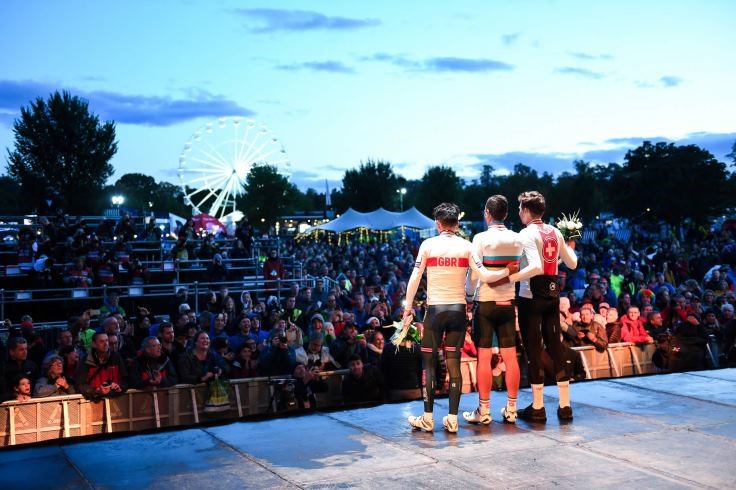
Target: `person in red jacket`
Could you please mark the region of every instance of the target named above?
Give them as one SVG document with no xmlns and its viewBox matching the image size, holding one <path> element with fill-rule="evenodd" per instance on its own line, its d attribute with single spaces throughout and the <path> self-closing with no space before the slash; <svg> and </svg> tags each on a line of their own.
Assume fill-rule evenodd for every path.
<svg viewBox="0 0 736 490">
<path fill-rule="evenodd" d="M 125 364 L 119 354 L 110 351 L 108 334 L 103 332 L 95 332 L 92 337 L 90 353 L 79 366 L 76 378 L 77 383 L 76 390 L 88 398 L 99 398 L 111 396 L 125 391 L 127 387 L 127 372 Z"/>
<path fill-rule="evenodd" d="M 628 308 L 627 314 L 621 318 L 621 339 L 623 342 L 642 343 L 647 343 L 652 342 L 652 337 L 649 336 L 644 326 L 645 321 L 641 318 L 639 308 L 633 305 Z"/>
<path fill-rule="evenodd" d="M 263 271 L 265 282 L 265 288 L 267 292 L 267 295 L 277 290 L 279 286 L 277 282 L 285 277 L 284 267 L 282 262 L 278 256 L 278 251 L 275 249 L 271 249 L 268 256 L 263 265 Z"/>
</svg>

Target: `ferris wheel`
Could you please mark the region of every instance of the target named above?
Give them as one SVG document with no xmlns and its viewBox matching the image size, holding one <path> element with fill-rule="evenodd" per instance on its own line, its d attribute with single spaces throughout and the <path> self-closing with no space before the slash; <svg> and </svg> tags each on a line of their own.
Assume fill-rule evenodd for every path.
<svg viewBox="0 0 736 490">
<path fill-rule="evenodd" d="M 290 165 L 285 149 L 277 137 L 264 125 L 258 125 L 255 120 L 235 117 L 224 117 L 207 123 L 196 131 L 185 144 L 179 158 L 178 172 L 180 184 L 186 204 L 192 206 L 195 213 L 206 213 L 219 219 L 223 218 L 236 212 L 236 198 L 244 193 L 244 187 L 251 169 L 256 165 L 268 165 L 277 167 L 280 174 L 289 173 Z"/>
</svg>

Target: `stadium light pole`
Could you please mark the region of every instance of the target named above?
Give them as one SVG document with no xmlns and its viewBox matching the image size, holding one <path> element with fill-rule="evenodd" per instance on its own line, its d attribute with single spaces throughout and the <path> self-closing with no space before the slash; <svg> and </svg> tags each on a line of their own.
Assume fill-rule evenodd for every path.
<svg viewBox="0 0 736 490">
<path fill-rule="evenodd" d="M 402 188 L 404 187 L 401 188 L 396 190 L 396 191 L 399 195 L 400 199 L 400 211 L 403 212 L 403 198 L 407 191 L 406 188 Z"/>
</svg>

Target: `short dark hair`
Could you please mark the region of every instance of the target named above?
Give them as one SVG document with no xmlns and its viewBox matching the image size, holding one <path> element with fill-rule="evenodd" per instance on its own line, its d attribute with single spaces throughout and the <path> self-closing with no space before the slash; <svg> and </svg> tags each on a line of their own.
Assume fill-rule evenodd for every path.
<svg viewBox="0 0 736 490">
<path fill-rule="evenodd" d="M 148 336 L 142 341 L 141 348 L 143 351 L 148 346 L 149 342 L 154 341 L 158 341 L 158 338 L 154 336 Z"/>
<path fill-rule="evenodd" d="M 348 359 L 348 363 L 355 361 L 361 361 L 362 363 L 362 358 L 357 354 L 352 354 Z"/>
<path fill-rule="evenodd" d="M 109 335 L 105 332 L 104 331 L 100 332 L 94 332 L 91 338 L 91 342 L 95 342 L 97 337 L 101 335 Z"/>
<path fill-rule="evenodd" d="M 444 226 L 455 226 L 458 224 L 460 211 L 459 207 L 453 203 L 442 203 L 434 208 L 433 213 L 434 219 L 440 222 Z"/>
<path fill-rule="evenodd" d="M 16 337 L 11 337 L 8 341 L 8 350 L 14 350 L 17 346 L 18 345 L 23 344 L 27 344 L 27 342 L 25 338 L 21 336 L 14 336 Z"/>
<path fill-rule="evenodd" d="M 212 344 L 213 349 L 218 350 L 224 348 L 229 347 L 229 339 L 225 337 L 221 336 L 218 336 L 213 339 Z"/>
<path fill-rule="evenodd" d="M 519 194 L 518 199 L 522 209 L 528 209 L 532 215 L 541 217 L 544 214 L 546 207 L 545 199 L 543 195 L 537 191 L 526 191 Z"/>
<path fill-rule="evenodd" d="M 503 221 L 507 217 L 508 213 L 508 202 L 506 198 L 502 195 L 493 195 L 488 198 L 485 205 L 485 208 L 489 213 L 493 219 L 499 221 Z"/>
</svg>

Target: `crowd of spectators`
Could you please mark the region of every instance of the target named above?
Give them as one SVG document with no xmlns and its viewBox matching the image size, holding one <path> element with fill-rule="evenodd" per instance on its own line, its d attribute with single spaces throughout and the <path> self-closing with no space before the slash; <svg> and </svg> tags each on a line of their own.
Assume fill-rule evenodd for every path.
<svg viewBox="0 0 736 490">
<path fill-rule="evenodd" d="M 179 287 L 169 302 L 168 311 L 152 311 L 139 305 L 128 313 L 112 290 L 98 310 L 87 310 L 70 319 L 54 346 L 45 346 L 34 331 L 32 318 L 25 316 L 2 350 L 2 391 L 6 400 L 77 392 L 92 398 L 114 395 L 128 388 L 166 387 L 178 383 L 206 383 L 215 378 L 237 378 L 257 376 L 293 376 L 300 407 L 313 408 L 322 370 L 347 369 L 342 392 L 347 401 L 362 402 L 418 396 L 422 369 L 416 342 L 408 340 L 398 348 L 386 345 L 401 308 L 419 242 L 415 240 L 356 241 L 334 245 L 324 240 L 283 241 L 281 249 L 270 252 L 264 267 L 267 290 L 261 297 L 247 292 L 235 297 L 225 288 L 209 292 L 198 306 L 186 287 Z M 635 233 L 625 242 L 609 237 L 578 245 L 579 268 L 560 273 L 562 336 L 567 347 L 590 346 L 601 351 L 613 342 L 655 343 L 658 348 L 656 361 L 661 368 L 672 370 L 722 366 L 736 361 L 734 310 L 734 238 L 725 232 L 689 237 L 688 241 L 647 239 Z M 288 290 L 276 291 L 278 280 L 288 275 L 278 256 L 293 256 L 315 280 L 312 288 L 293 283 Z M 219 254 L 216 240 L 205 239 L 196 253 L 200 258 L 210 256 L 215 264 Z M 86 235 L 71 227 L 63 239 L 78 253 Z M 189 255 L 186 243 L 193 231 L 187 223 L 178 233 L 182 247 L 171 252 Z M 124 218 L 111 233 L 119 235 L 114 246 L 124 248 Z M 473 358 L 475 350 L 469 335 L 462 355 Z M 52 236 L 59 228 L 51 226 L 39 236 Z M 99 279 L 99 269 L 89 271 L 93 282 Z M 497 357 L 497 370 L 501 379 L 503 360 Z M 578 364 L 573 379 L 585 377 Z M 75 260 L 75 271 L 88 265 Z M 241 237 L 230 253 L 243 247 Z M 109 252 L 99 252 L 98 258 L 109 256 Z M 421 318 L 423 303 L 416 305 Z"/>
<path fill-rule="evenodd" d="M 132 316 L 121 306 L 118 294 L 111 290 L 98 310 L 87 310 L 69 319 L 67 328 L 60 331 L 54 346 L 46 346 L 35 330 L 31 316 L 24 316 L 20 330 L 9 324 L 10 335 L 6 346 L 0 345 L 3 360 L 0 391 L 3 399 L 23 400 L 30 396 L 37 397 L 77 393 L 93 399 L 115 395 L 131 388 L 169 387 L 179 383 L 193 384 L 207 383 L 214 378 L 280 377 L 291 376 L 296 380 L 295 393 L 300 406 L 315 407 L 314 394 L 321 390 L 320 372 L 341 369 L 349 370 L 345 377 L 345 395 L 350 402 L 379 402 L 389 397 L 418 396 L 420 384 L 420 351 L 412 340 L 402 344 L 399 349 L 385 349 L 385 339 L 393 333 L 394 327 L 388 315 L 387 300 L 371 289 L 372 301 L 365 302 L 357 288 L 350 296 L 357 304 L 344 309 L 337 303 L 337 289 L 324 290 L 324 281 L 319 280 L 316 288 L 301 288 L 295 282 L 281 303 L 274 295 L 264 301 L 245 293 L 234 299 L 226 287 L 211 293 L 198 316 L 186 287 L 180 287 L 171 299 L 168 315 L 172 321 L 158 321 L 162 317 L 139 305 Z M 362 321 L 355 323 L 356 312 Z M 32 391 L 25 394 L 26 383 Z"/>
<path fill-rule="evenodd" d="M 40 289 L 63 288 L 88 288 L 94 286 L 137 285 L 148 283 L 152 273 L 146 265 L 146 253 L 137 252 L 131 244 L 143 242 L 162 242 L 162 231 L 153 220 L 144 225 L 135 223 L 131 215 L 125 214 L 118 220 L 104 219 L 94 226 L 87 219 L 71 219 L 66 215 L 61 213 L 51 219 L 41 216 L 37 227 L 25 226 L 19 230 L 12 251 L 14 256 L 8 261 L 29 277 L 23 287 Z M 176 240 L 160 259 L 177 261 L 180 267 L 187 268 L 187 261 L 198 260 L 207 266 L 202 278 L 212 282 L 221 282 L 229 279 L 229 271 L 223 260 L 224 255 L 231 259 L 244 259 L 252 257 L 254 239 L 252 227 L 246 222 L 237 227 L 234 237 L 227 237 L 222 231 L 217 238 L 196 228 L 194 221 L 190 219 L 171 232 Z M 159 251 L 158 247 L 141 249 Z"/>
</svg>

